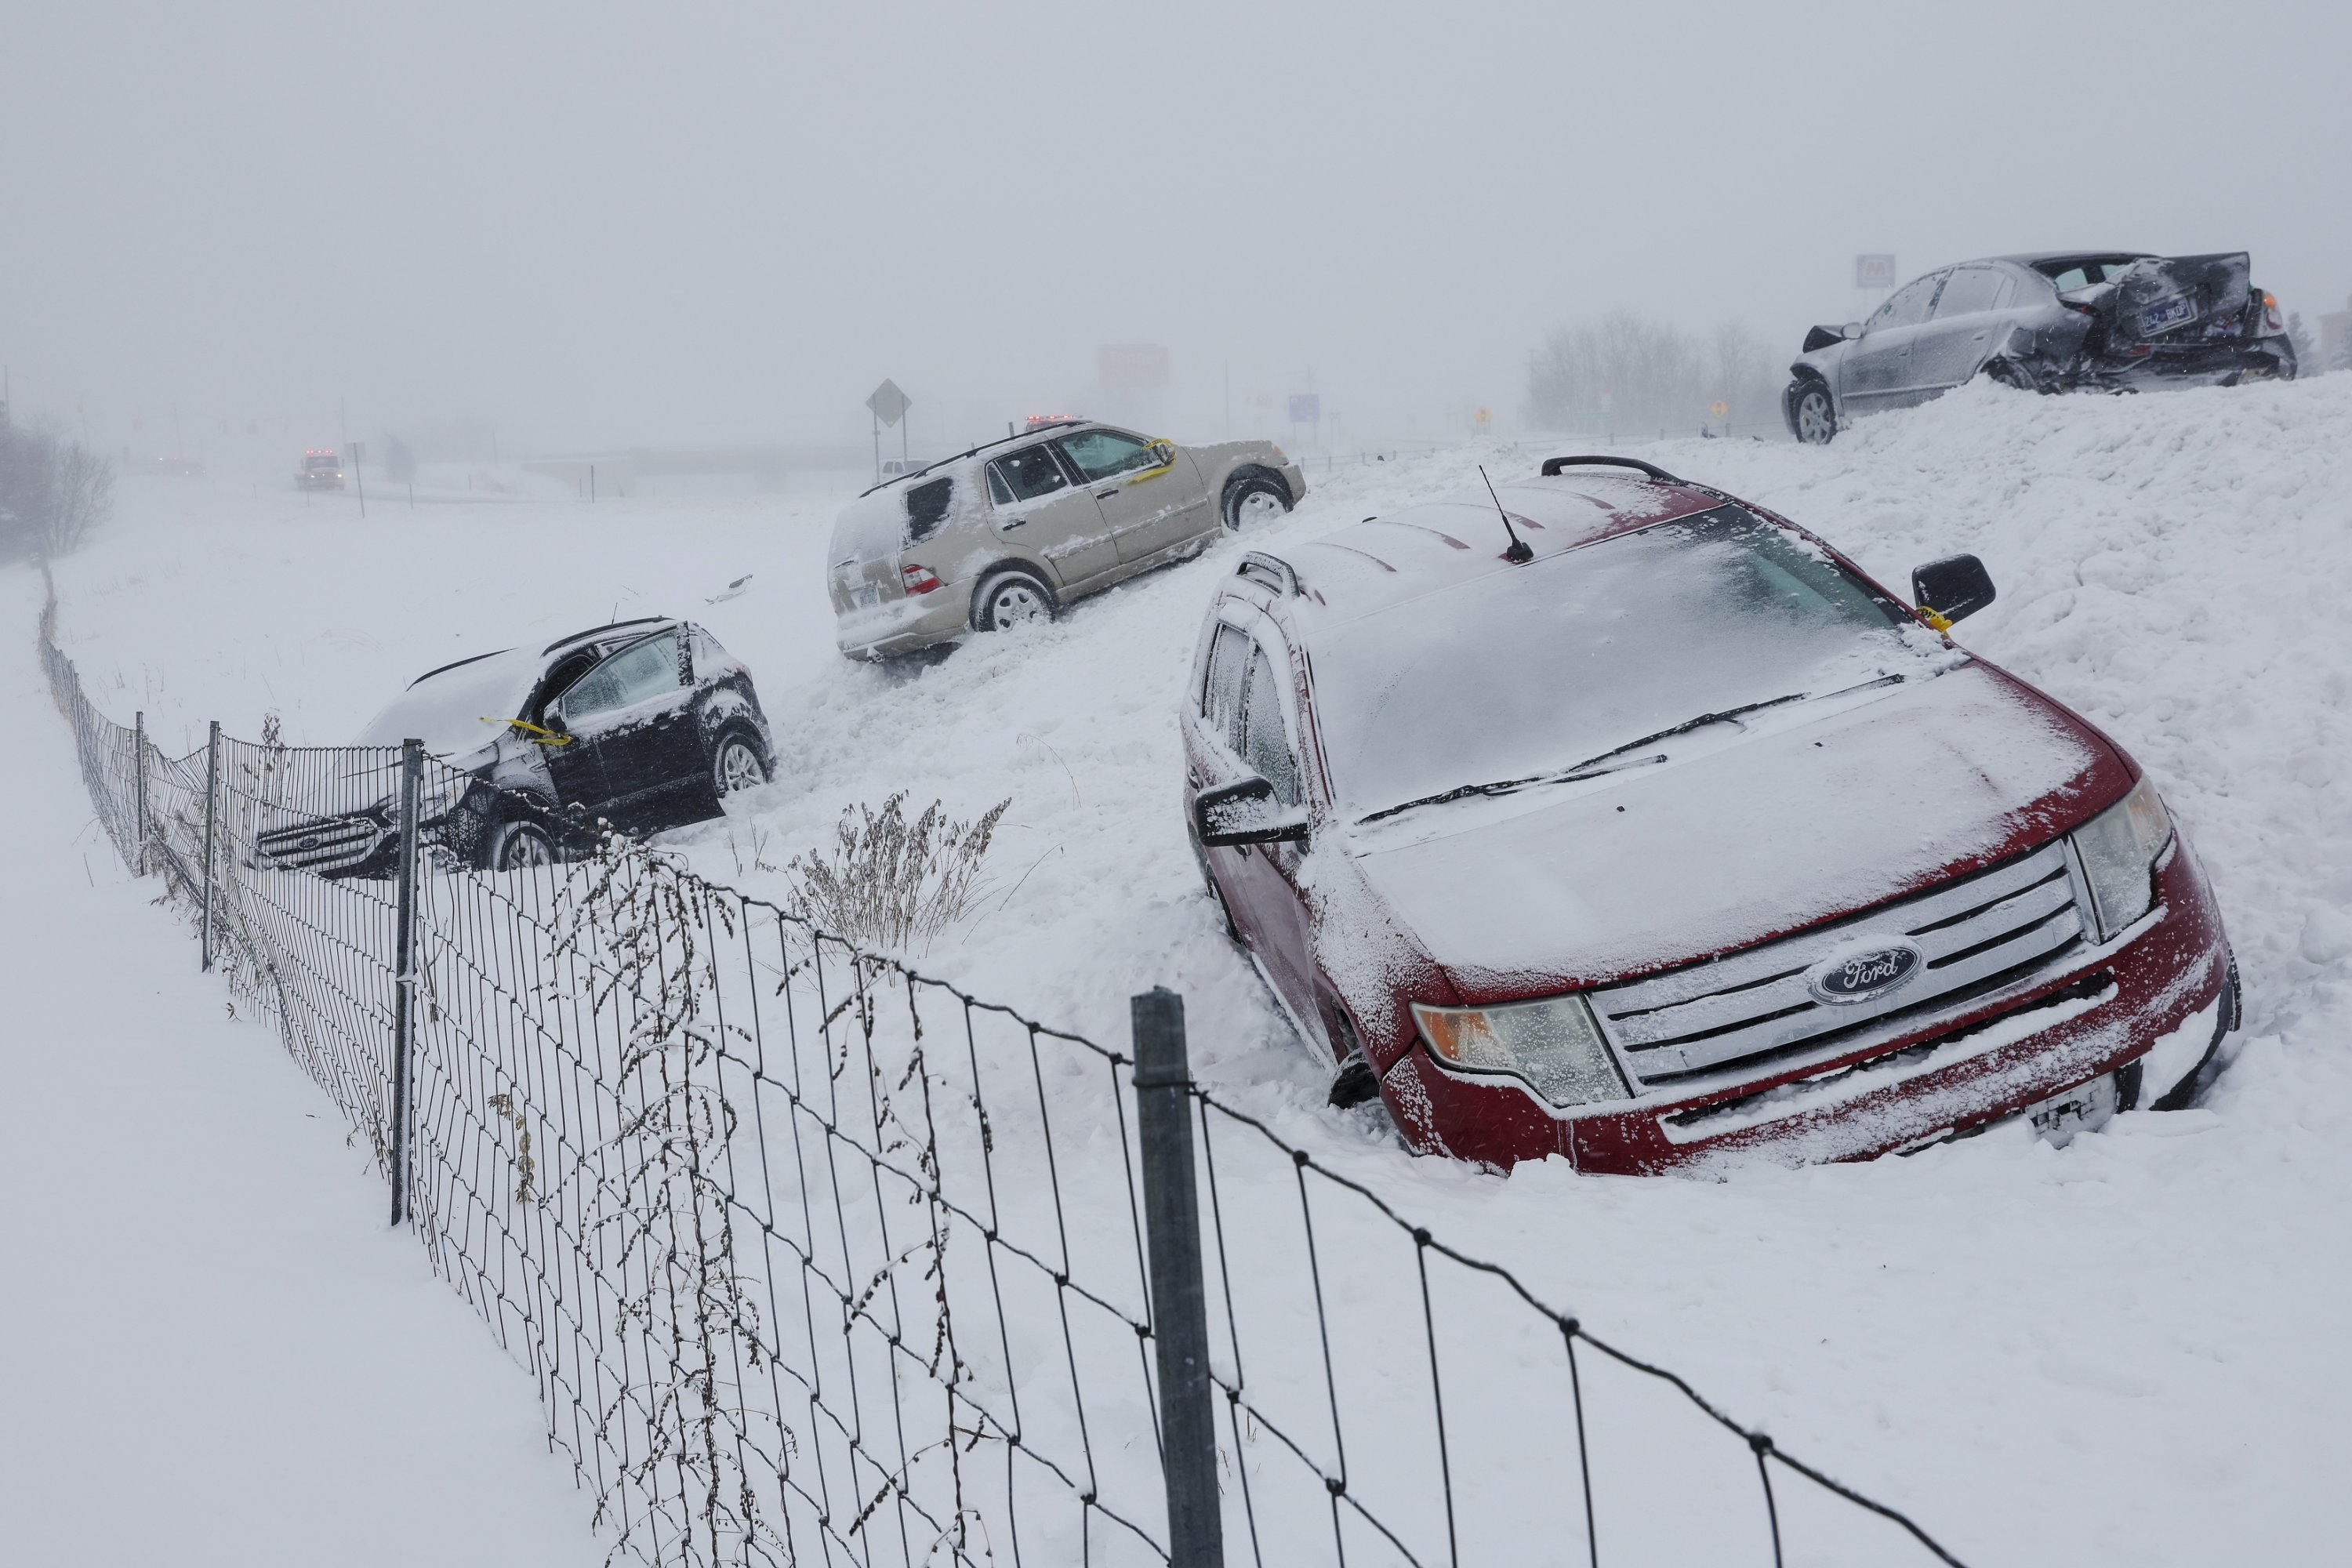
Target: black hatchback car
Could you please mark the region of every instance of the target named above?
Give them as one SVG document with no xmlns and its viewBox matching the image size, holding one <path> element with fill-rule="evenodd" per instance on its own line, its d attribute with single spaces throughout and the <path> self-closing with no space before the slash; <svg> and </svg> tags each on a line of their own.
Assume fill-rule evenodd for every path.
<svg viewBox="0 0 2352 1568">
<path fill-rule="evenodd" d="M 650 832 L 719 815 L 723 797 L 768 781 L 774 764 L 771 734 L 747 668 L 701 626 L 666 617 L 647 617 L 576 632 L 539 650 L 509 649 L 445 665 L 419 678 L 367 725 L 355 744 L 388 748 L 414 736 L 460 777 L 433 769 L 418 805 L 420 837 L 462 864 L 499 870 L 547 863 L 582 847 L 597 818 L 627 831 Z M 332 876 L 385 875 L 396 847 L 396 795 L 388 794 L 360 812 L 299 814 L 257 835 L 257 848 L 268 863 Z"/>
</svg>

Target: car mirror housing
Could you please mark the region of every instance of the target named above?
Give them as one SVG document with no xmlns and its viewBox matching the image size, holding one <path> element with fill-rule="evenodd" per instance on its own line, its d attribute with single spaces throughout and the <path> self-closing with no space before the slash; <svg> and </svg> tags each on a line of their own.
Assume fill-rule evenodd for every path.
<svg viewBox="0 0 2352 1568">
<path fill-rule="evenodd" d="M 1973 554 L 1958 554 L 1915 567 L 1912 576 L 1914 603 L 1941 630 L 1994 602 L 1997 591 L 1982 562 Z"/>
<path fill-rule="evenodd" d="M 1172 443 L 1163 440 L 1153 442 L 1150 449 L 1158 464 L 1163 467 L 1172 465 L 1176 450 Z"/>
<path fill-rule="evenodd" d="M 1235 847 L 1255 844 L 1305 841 L 1310 832 L 1304 809 L 1285 806 L 1276 799 L 1272 784 L 1262 776 L 1249 775 L 1232 783 L 1202 792 L 1195 799 L 1194 820 L 1200 841 L 1204 847 Z"/>
</svg>

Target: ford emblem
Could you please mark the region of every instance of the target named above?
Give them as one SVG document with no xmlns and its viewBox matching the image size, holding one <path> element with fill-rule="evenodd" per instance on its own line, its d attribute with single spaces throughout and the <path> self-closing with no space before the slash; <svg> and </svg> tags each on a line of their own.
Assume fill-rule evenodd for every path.
<svg viewBox="0 0 2352 1568">
<path fill-rule="evenodd" d="M 301 850 L 310 850 L 318 847 L 321 840 L 320 836 L 316 834 L 303 836 L 298 842 L 297 847 Z"/>
<path fill-rule="evenodd" d="M 1895 991 L 1909 982 L 1926 965 L 1923 952 L 1908 940 L 1899 939 L 1866 939 L 1863 945 L 1847 947 L 1813 965 L 1805 974 L 1811 994 L 1822 1003 L 1843 1005 L 1867 1002 Z"/>
</svg>

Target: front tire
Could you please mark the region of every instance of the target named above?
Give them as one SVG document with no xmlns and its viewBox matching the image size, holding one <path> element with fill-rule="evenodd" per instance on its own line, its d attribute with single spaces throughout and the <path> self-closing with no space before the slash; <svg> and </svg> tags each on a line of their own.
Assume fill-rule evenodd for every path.
<svg viewBox="0 0 2352 1568">
<path fill-rule="evenodd" d="M 1292 502 L 1286 486 L 1279 479 L 1260 470 L 1244 472 L 1228 484 L 1223 499 L 1222 514 L 1225 530 L 1235 533 L 1277 520 L 1291 510 Z"/>
<path fill-rule="evenodd" d="M 540 825 L 525 820 L 510 818 L 495 825 L 485 845 L 484 862 L 487 868 L 498 871 L 512 871 L 553 865 L 560 858 L 552 837 Z"/>
<path fill-rule="evenodd" d="M 1827 387 L 1821 382 L 1808 378 L 1797 384 L 1791 392 L 1790 426 L 1800 443 L 1812 445 L 1828 445 L 1837 432 L 1835 406 Z"/>
<path fill-rule="evenodd" d="M 769 770 L 758 744 L 749 736 L 738 731 L 723 735 L 713 755 L 712 782 L 715 795 L 721 799 L 770 783 Z"/>
<path fill-rule="evenodd" d="M 1043 624 L 1055 619 L 1055 606 L 1051 590 L 1044 582 L 1026 571 L 1012 570 L 992 576 L 982 584 L 975 598 L 973 624 L 978 631 L 1001 633 L 1016 626 Z"/>
</svg>

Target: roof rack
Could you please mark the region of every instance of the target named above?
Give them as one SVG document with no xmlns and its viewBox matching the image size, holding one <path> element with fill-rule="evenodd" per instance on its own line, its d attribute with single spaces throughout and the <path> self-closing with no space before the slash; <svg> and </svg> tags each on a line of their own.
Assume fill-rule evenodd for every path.
<svg viewBox="0 0 2352 1568">
<path fill-rule="evenodd" d="M 1285 596 L 1299 596 L 1303 595 L 1295 569 L 1287 563 L 1271 555 L 1253 551 L 1244 554 L 1237 569 L 1236 574 L 1273 588 Z"/>
<path fill-rule="evenodd" d="M 1642 460 L 1612 456 L 1588 455 L 1553 458 L 1543 460 L 1540 472 L 1543 477 L 1557 477 L 1565 468 L 1595 466 L 1621 468 L 1637 470 L 1654 479 L 1677 484 L 1687 483 L 1677 476 Z"/>
<path fill-rule="evenodd" d="M 661 615 L 619 621 L 588 628 L 559 638 L 548 645 L 541 652 L 544 656 L 568 645 L 581 641 L 600 633 L 628 626 L 648 625 L 668 621 L 672 618 Z"/>
<path fill-rule="evenodd" d="M 1012 435 L 979 444 L 961 452 L 940 458 L 913 472 L 893 476 L 859 493 L 861 499 L 888 486 L 920 478 L 945 465 L 967 458 L 997 446 L 1025 438 L 1043 431 L 1095 423 L 1090 418 L 1074 417 L 1066 419 L 1042 422 Z"/>
</svg>

